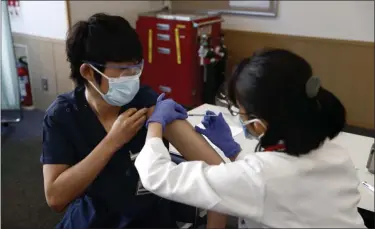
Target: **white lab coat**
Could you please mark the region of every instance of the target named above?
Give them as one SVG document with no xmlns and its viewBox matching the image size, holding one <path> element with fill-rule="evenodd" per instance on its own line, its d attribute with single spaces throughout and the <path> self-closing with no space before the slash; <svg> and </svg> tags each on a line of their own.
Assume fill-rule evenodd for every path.
<svg viewBox="0 0 375 229">
<path fill-rule="evenodd" d="M 328 142 L 319 149 L 301 157 L 295 157 L 276 152 L 240 153 L 235 162 L 213 166 L 208 165 L 201 161 L 184 162 L 178 165 L 172 162 L 168 151 L 160 138 L 152 138 L 147 140 L 145 145 L 135 161 L 135 165 L 145 188 L 154 193 L 167 199 L 239 217 L 239 227 L 281 227 L 285 228 L 310 227 L 336 227 L 365 228 L 363 220 L 356 209 L 361 196 L 358 191 L 359 182 L 353 164 L 347 152 L 335 144 Z"/>
</svg>

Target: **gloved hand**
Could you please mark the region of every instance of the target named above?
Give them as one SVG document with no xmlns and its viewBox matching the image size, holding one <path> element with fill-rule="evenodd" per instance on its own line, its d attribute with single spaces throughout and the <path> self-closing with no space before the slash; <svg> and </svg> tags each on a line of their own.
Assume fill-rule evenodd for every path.
<svg viewBox="0 0 375 229">
<path fill-rule="evenodd" d="M 171 122 L 177 119 L 182 120 L 186 119 L 188 116 L 186 110 L 179 104 L 174 101 L 175 100 L 170 99 L 162 100 L 165 96 L 164 92 L 157 98 L 157 102 L 154 110 L 152 114 L 148 120 L 146 124 L 146 127 L 148 127 L 148 124 L 152 122 L 157 122 L 161 124 L 164 131 L 165 126 Z"/>
<path fill-rule="evenodd" d="M 234 156 L 241 151 L 240 145 L 233 139 L 230 128 L 224 119 L 222 113 L 216 116 L 211 116 L 216 114 L 211 111 L 207 111 L 202 121 L 202 123 L 205 129 L 195 126 L 195 130 L 199 133 L 205 136 L 225 154 L 225 156 L 229 158 Z"/>
</svg>

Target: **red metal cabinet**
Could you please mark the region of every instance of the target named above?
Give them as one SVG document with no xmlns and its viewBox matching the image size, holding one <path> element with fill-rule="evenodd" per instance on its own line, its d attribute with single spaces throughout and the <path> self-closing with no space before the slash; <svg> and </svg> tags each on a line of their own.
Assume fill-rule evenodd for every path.
<svg viewBox="0 0 375 229">
<path fill-rule="evenodd" d="M 139 15 L 136 25 L 136 29 L 143 46 L 144 62 L 144 69 L 141 78 L 141 83 L 150 86 L 156 91 L 160 93 L 165 92 L 168 97 L 172 98 L 179 103 L 188 106 L 196 106 L 202 104 L 202 97 L 203 77 L 199 63 L 198 50 L 200 45 L 199 38 L 200 34 L 205 34 L 210 35 L 213 47 L 219 44 L 222 18 L 218 15 L 198 14 L 191 14 L 171 12 L 160 12 L 152 12 Z"/>
</svg>

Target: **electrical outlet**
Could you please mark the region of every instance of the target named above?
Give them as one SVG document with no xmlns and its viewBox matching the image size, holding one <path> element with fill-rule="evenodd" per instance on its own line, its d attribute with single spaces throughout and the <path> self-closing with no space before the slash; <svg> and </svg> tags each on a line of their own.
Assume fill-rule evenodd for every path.
<svg viewBox="0 0 375 229">
<path fill-rule="evenodd" d="M 48 79 L 44 78 L 42 78 L 41 81 L 43 91 L 48 91 Z"/>
</svg>

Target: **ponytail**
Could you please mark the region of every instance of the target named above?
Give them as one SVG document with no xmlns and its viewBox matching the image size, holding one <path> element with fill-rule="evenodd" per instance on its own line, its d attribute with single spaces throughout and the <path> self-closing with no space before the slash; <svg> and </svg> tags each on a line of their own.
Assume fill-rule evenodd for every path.
<svg viewBox="0 0 375 229">
<path fill-rule="evenodd" d="M 342 131 L 345 126 L 346 122 L 346 111 L 343 105 L 337 97 L 327 90 L 321 87 L 319 91 L 316 98 L 319 105 L 319 112 L 320 128 L 325 131 L 323 134 L 330 139 L 332 139 L 338 135 Z"/>
<path fill-rule="evenodd" d="M 317 94 L 314 98 L 295 98 L 301 102 L 293 102 L 296 106 L 296 110 L 289 108 L 286 113 L 287 117 L 279 117 L 283 120 L 290 120 L 282 122 L 278 121 L 274 126 L 270 125 L 266 133 L 261 142 L 262 145 L 275 144 L 275 140 L 279 139 L 283 139 L 285 144 L 286 150 L 288 154 L 297 156 L 307 154 L 312 150 L 316 149 L 323 144 L 326 139 L 332 139 L 340 133 L 344 127 L 346 122 L 346 112 L 344 107 L 337 97 L 327 90 L 321 87 L 320 88 Z"/>
</svg>

